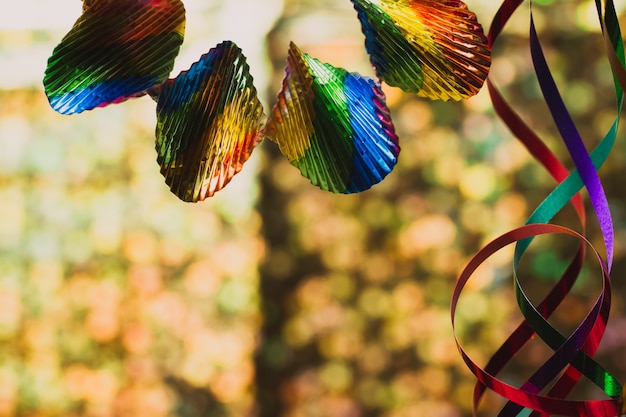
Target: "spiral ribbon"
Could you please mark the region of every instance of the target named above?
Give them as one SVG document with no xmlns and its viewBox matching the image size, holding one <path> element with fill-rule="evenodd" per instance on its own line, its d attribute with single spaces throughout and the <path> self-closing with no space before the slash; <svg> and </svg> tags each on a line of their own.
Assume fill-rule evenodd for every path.
<svg viewBox="0 0 626 417">
<path fill-rule="evenodd" d="M 597 171 L 606 159 L 615 141 L 621 112 L 626 75 L 624 68 L 624 51 L 619 25 L 612 0 L 603 2 L 595 0 L 608 57 L 615 81 L 616 107 L 616 118 L 604 137 L 592 152 L 588 153 L 577 129 L 565 106 L 547 64 L 534 23 L 530 0 L 530 48 L 533 64 L 542 93 L 565 145 L 576 167 L 575 171 L 569 172 L 536 134 L 523 122 L 506 101 L 490 78 L 486 81 L 495 111 L 517 138 L 559 184 L 531 215 L 526 224 L 494 239 L 476 254 L 461 273 L 454 289 L 451 305 L 451 317 L 453 329 L 455 325 L 455 313 L 462 290 L 476 269 L 492 255 L 506 246 L 516 242 L 513 263 L 514 288 L 518 305 L 525 319 L 493 355 L 484 368 L 476 364 L 463 348 L 455 331 L 455 339 L 463 360 L 478 379 L 474 392 L 473 406 L 475 415 L 481 399 L 488 388 L 508 400 L 499 416 L 544 416 L 549 415 L 610 417 L 624 414 L 624 387 L 593 359 L 605 330 L 609 315 L 611 299 L 610 271 L 613 259 L 614 234 L 609 205 Z M 572 236 L 579 240 L 579 247 L 568 267 L 547 296 L 536 306 L 531 303 L 518 279 L 517 270 L 522 257 L 534 238 L 546 234 L 558 234 Z M 573 333 L 567 338 L 546 321 L 569 293 L 580 273 L 585 253 L 589 247 L 599 262 L 602 278 L 602 289 L 591 309 Z M 504 382 L 496 376 L 525 344 L 536 335 L 540 337 L 555 353 L 524 383 L 518 388 Z M 602 257 L 585 236 L 586 220 L 582 198 L 578 193 L 582 186 L 586 188 L 603 236 L 607 258 Z M 601 389 L 610 398 L 605 400 L 571 400 L 565 399 L 583 375 Z M 505 0 L 493 20 L 488 36 L 489 42 L 493 46 L 506 23 L 523 0 Z M 548 223 L 568 202 L 573 205 L 581 226 L 581 233 L 565 227 Z"/>
</svg>

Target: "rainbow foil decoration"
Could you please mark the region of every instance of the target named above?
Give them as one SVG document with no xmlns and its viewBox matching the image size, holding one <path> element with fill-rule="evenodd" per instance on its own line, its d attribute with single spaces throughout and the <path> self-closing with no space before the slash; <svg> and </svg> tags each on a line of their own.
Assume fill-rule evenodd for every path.
<svg viewBox="0 0 626 417">
<path fill-rule="evenodd" d="M 388 84 L 430 99 L 458 101 L 473 96 L 479 91 L 486 79 L 491 64 L 490 47 L 475 14 L 460 0 L 352 0 L 359 17 L 365 37 L 365 46 L 377 76 Z"/>
<path fill-rule="evenodd" d="M 291 42 L 285 76 L 267 127 L 267 136 L 278 144 L 281 151 L 300 172 L 316 186 L 335 193 L 354 193 L 362 191 L 381 181 L 395 166 L 400 149 L 380 85 L 371 79 L 322 62 L 302 52 L 295 44 Z"/>
<path fill-rule="evenodd" d="M 143 95 L 155 84 L 164 81 L 171 71 L 184 36 L 185 10 L 181 0 L 102 0 L 84 2 L 83 13 L 49 58 L 43 81 L 45 92 L 53 109 L 64 114 L 71 114 L 123 101 L 131 97 Z"/>
<path fill-rule="evenodd" d="M 185 12 L 181 0 L 88 0 L 83 3 L 83 14 L 50 57 L 44 79 L 45 92 L 53 109 L 64 114 L 77 113 L 149 93 L 157 103 L 156 152 L 160 170 L 172 192 L 184 201 L 197 202 L 213 195 L 228 184 L 235 174 L 239 172 L 267 131 L 290 161 L 316 186 L 337 193 L 349 193 L 362 191 L 381 181 L 395 166 L 399 150 L 398 142 L 380 85 L 373 80 L 318 61 L 301 52 L 295 45 L 291 46 L 286 76 L 268 125 L 243 53 L 234 43 L 227 41 L 218 45 L 173 79 L 167 79 L 183 39 Z"/>
<path fill-rule="evenodd" d="M 152 93 L 157 101 L 156 149 L 161 172 L 173 193 L 184 201 L 195 202 L 209 197 L 222 188 L 240 171 L 254 148 L 263 138 L 265 118 L 246 60 L 241 51 L 233 42 L 227 41 L 212 49 L 186 71 L 158 86 Z"/>
</svg>

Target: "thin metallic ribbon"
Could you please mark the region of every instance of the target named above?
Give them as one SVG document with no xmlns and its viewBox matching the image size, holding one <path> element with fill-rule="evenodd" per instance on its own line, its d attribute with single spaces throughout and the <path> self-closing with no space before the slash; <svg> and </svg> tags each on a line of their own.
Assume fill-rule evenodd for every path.
<svg viewBox="0 0 626 417">
<path fill-rule="evenodd" d="M 486 389 L 491 389 L 509 400 L 501 412 L 501 416 L 530 415 L 615 416 L 623 413 L 623 388 L 618 381 L 592 359 L 603 335 L 610 310 L 610 281 L 609 274 L 613 257 L 613 229 L 609 206 L 597 171 L 607 157 L 615 141 L 626 81 L 624 66 L 624 54 L 619 27 L 612 0 L 607 0 L 603 17 L 600 0 L 595 0 L 610 64 L 614 74 L 617 104 L 617 116 L 609 131 L 590 155 L 587 151 L 558 91 L 544 57 L 532 17 L 532 4 L 530 15 L 530 48 L 536 73 L 545 99 L 564 142 L 576 166 L 576 170 L 570 173 L 541 140 L 510 107 L 491 80 L 487 80 L 488 89 L 496 112 L 528 150 L 560 184 L 538 207 L 524 226 L 495 239 L 472 259 L 459 278 L 452 298 L 451 315 L 453 327 L 456 308 L 462 289 L 476 268 L 496 251 L 511 243 L 516 243 L 513 270 L 516 299 L 525 319 L 497 351 L 483 369 L 477 366 L 463 350 L 455 333 L 458 348 L 465 362 L 478 378 L 474 394 L 474 414 Z M 554 329 L 546 320 L 556 309 L 575 283 L 581 268 L 588 242 L 584 236 L 586 223 L 584 207 L 578 192 L 583 185 L 586 187 L 603 235 L 607 257 L 606 263 L 592 246 L 602 268 L 603 289 L 591 310 L 572 334 L 567 338 Z M 535 236 L 548 233 L 570 234 L 580 240 L 578 251 L 565 272 L 548 295 L 535 308 L 524 292 L 516 272 L 521 258 Z M 512 387 L 495 376 L 536 333 L 555 351 L 553 355 L 519 388 Z M 564 400 L 583 374 L 605 392 L 612 399 L 591 401 Z M 488 37 L 492 46 L 507 22 L 522 0 L 505 0 L 494 18 Z M 559 226 L 546 224 L 569 202 L 573 204 L 582 227 L 581 233 Z M 546 395 L 540 394 L 556 378 Z"/>
</svg>

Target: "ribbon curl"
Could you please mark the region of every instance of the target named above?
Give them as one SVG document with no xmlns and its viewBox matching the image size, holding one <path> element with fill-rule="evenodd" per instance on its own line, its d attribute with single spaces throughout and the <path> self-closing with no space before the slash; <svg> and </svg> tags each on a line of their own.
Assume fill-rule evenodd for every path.
<svg viewBox="0 0 626 417">
<path fill-rule="evenodd" d="M 626 84 L 626 71 L 624 67 L 624 51 L 620 30 L 612 0 L 606 1 L 603 15 L 600 0 L 595 0 L 608 57 L 615 78 L 616 118 L 601 143 L 589 154 L 566 108 L 546 62 L 532 16 L 532 1 L 530 13 L 530 47 L 533 63 L 542 92 L 557 127 L 577 169 L 570 173 L 534 132 L 514 111 L 502 96 L 491 79 L 486 81 L 495 111 L 518 139 L 559 184 L 537 208 L 532 214 L 525 225 L 493 240 L 472 259 L 462 272 L 455 286 L 451 306 L 451 317 L 453 329 L 456 309 L 463 288 L 477 267 L 497 251 L 510 244 L 516 243 L 513 262 L 514 289 L 519 307 L 525 319 L 494 354 L 483 369 L 476 364 L 463 349 L 456 335 L 455 340 L 465 362 L 478 379 L 474 392 L 473 407 L 475 415 L 486 388 L 495 392 L 509 401 L 500 412 L 501 416 L 523 415 L 542 416 L 553 414 L 572 416 L 593 416 L 606 417 L 624 414 L 624 388 L 615 378 L 592 359 L 603 336 L 610 310 L 610 271 L 613 259 L 614 234 L 609 205 L 597 172 L 606 159 L 615 141 L 623 100 L 623 89 Z M 575 236 L 580 242 L 577 253 L 566 270 L 548 295 L 535 307 L 527 297 L 517 275 L 517 270 L 522 257 L 535 236 L 554 233 Z M 603 287 L 592 308 L 574 332 L 567 339 L 546 321 L 568 294 L 578 277 L 587 247 L 594 252 L 602 270 Z M 507 385 L 496 376 L 527 342 L 536 334 L 555 352 L 520 388 Z M 584 184 L 586 188 L 602 233 L 606 252 L 606 261 L 585 237 L 586 219 L 582 198 L 578 193 Z M 583 375 L 604 391 L 609 400 L 577 401 L 565 399 Z M 522 0 L 505 0 L 493 20 L 488 36 L 489 42 L 493 45 Z M 580 233 L 566 227 L 547 224 L 568 202 L 573 205 L 582 229 Z"/>
</svg>

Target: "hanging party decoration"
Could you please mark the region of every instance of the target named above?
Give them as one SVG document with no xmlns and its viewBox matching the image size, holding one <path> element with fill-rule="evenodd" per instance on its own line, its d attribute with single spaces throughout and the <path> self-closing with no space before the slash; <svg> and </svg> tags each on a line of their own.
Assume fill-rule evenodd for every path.
<svg viewBox="0 0 626 417">
<path fill-rule="evenodd" d="M 281 151 L 300 172 L 316 186 L 335 193 L 354 193 L 362 191 L 381 181 L 395 166 L 400 149 L 381 87 L 374 80 L 322 62 L 304 53 L 293 42 L 290 46 L 285 77 L 267 126 L 267 136 L 278 144 Z"/>
<path fill-rule="evenodd" d="M 291 44 L 283 83 L 267 123 L 242 51 L 233 42 L 225 41 L 206 54 L 187 71 L 168 79 L 184 37 L 185 11 L 181 0 L 84 0 L 82 14 L 49 58 L 43 81 L 45 92 L 53 109 L 64 114 L 73 114 L 148 94 L 157 101 L 156 147 L 158 164 L 168 186 L 182 201 L 197 202 L 211 196 L 226 186 L 266 135 L 271 138 L 294 166 L 316 186 L 334 193 L 356 193 L 366 190 L 383 180 L 396 165 L 400 147 L 381 85 L 377 80 L 321 62 Z M 380 79 L 422 96 L 445 100 L 459 100 L 475 94 L 482 85 L 489 67 L 490 55 L 481 27 L 462 2 L 413 1 L 385 2 L 379 7 L 366 0 L 355 0 L 354 5 L 364 27 L 367 46 Z M 378 26 L 381 21 L 391 32 L 387 33 Z"/>
<path fill-rule="evenodd" d="M 515 243 L 513 266 L 514 290 L 517 302 L 524 319 L 483 367 L 471 358 L 456 335 L 455 339 L 463 360 L 478 379 L 474 392 L 473 406 L 476 411 L 486 390 L 492 390 L 507 400 L 499 416 L 551 415 L 612 417 L 624 414 L 624 387 L 612 374 L 593 359 L 604 334 L 609 317 L 611 301 L 611 272 L 614 250 L 613 222 L 608 201 L 597 171 L 607 158 L 616 138 L 624 95 L 619 80 L 626 80 L 622 37 L 612 1 L 607 0 L 603 9 L 601 1 L 597 0 L 596 4 L 607 52 L 615 78 L 616 117 L 605 136 L 592 152 L 588 152 L 557 88 L 539 40 L 531 9 L 529 31 L 530 51 L 538 82 L 553 120 L 574 163 L 575 169 L 570 173 L 533 130 L 524 122 L 504 99 L 492 81 L 487 82 L 495 111 L 521 142 L 559 184 L 551 194 L 537 207 L 525 225 L 497 237 L 472 258 L 459 277 L 452 296 L 451 317 L 453 328 L 455 327 L 455 314 L 462 291 L 477 268 L 498 251 L 508 245 Z M 535 237 L 547 234 L 568 235 L 579 240 L 578 249 L 567 268 L 549 293 L 537 304 L 532 303 L 518 278 L 518 269 L 523 256 Z M 564 335 L 547 320 L 558 309 L 580 277 L 587 249 L 591 249 L 598 262 L 602 281 L 601 289 L 589 311 L 575 330 L 568 336 Z M 508 384 L 497 376 L 502 370 L 533 337 L 539 337 L 554 353 L 519 387 Z M 605 246 L 604 258 L 586 236 L 586 217 L 582 197 L 578 193 L 582 186 L 586 188 L 597 219 Z M 488 39 L 493 44 L 522 0 L 505 0 L 494 18 Z M 569 399 L 569 395 L 583 376 L 598 387 L 608 398 L 591 400 Z M 573 205 L 581 227 L 581 233 L 566 227 L 548 223 L 568 202 Z"/>
<path fill-rule="evenodd" d="M 265 117 L 243 53 L 233 42 L 226 41 L 212 49 L 186 71 L 154 88 L 151 93 L 157 101 L 156 147 L 161 171 L 172 192 L 184 201 L 197 202 L 213 195 L 227 184 L 235 174 L 241 171 L 244 163 L 250 156 L 253 149 L 263 138 Z"/>
<path fill-rule="evenodd" d="M 49 58 L 43 81 L 45 92 L 53 109 L 63 114 L 72 114 L 126 100 L 132 97 L 144 95 L 152 86 L 165 80 L 173 68 L 175 59 L 183 42 L 185 21 L 185 8 L 180 0 L 143 1 L 131 0 L 85 1 L 83 13 Z"/>
<path fill-rule="evenodd" d="M 362 26 L 365 37 L 365 46 L 378 77 L 388 84 L 429 99 L 458 101 L 475 95 L 481 88 L 487 76 L 491 62 L 490 47 L 475 14 L 461 1 L 419 0 L 352 0 Z"/>
</svg>

